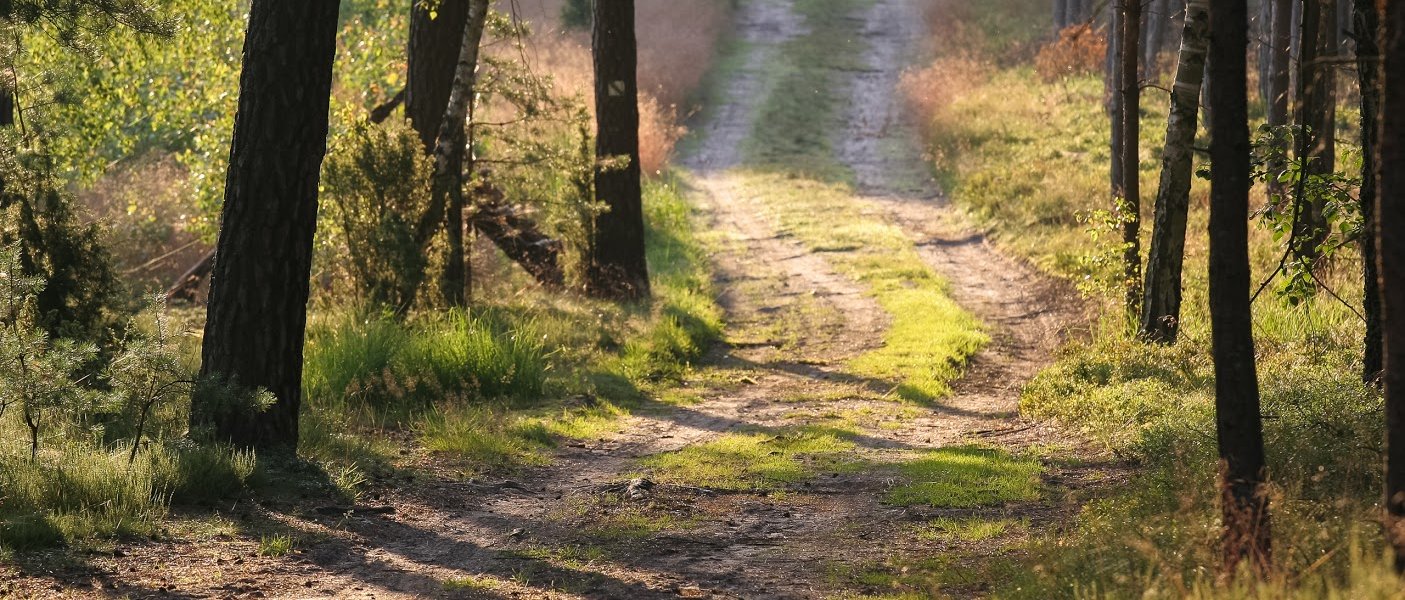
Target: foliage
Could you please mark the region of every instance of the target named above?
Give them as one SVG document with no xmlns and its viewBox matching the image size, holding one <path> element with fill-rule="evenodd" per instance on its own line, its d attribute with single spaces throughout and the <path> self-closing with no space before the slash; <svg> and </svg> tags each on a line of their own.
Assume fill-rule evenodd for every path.
<svg viewBox="0 0 1405 600">
<path fill-rule="evenodd" d="M 415 238 L 417 225 L 429 202 L 432 165 L 414 131 L 402 120 L 393 119 L 381 127 L 362 121 L 347 134 L 334 140 L 323 169 L 323 208 L 329 227 L 324 235 L 325 242 L 339 259 L 334 264 L 353 285 L 352 296 L 371 306 L 383 307 L 402 313 L 409 310 L 427 276 L 428 261 Z"/>
<path fill-rule="evenodd" d="M 1094 75 L 1101 73 L 1107 59 L 1107 40 L 1105 35 L 1095 29 L 1091 23 L 1083 23 L 1068 27 L 1060 31 L 1057 39 L 1041 48 L 1035 59 L 1035 71 L 1046 81 L 1053 81 L 1064 77 Z"/>
<path fill-rule="evenodd" d="M 1289 150 L 1299 138 L 1297 126 L 1284 126 L 1276 129 L 1263 124 L 1254 145 L 1255 155 L 1252 175 L 1255 180 L 1266 184 L 1272 182 L 1282 186 L 1288 197 L 1270 197 L 1257 214 L 1260 225 L 1271 232 L 1274 241 L 1284 245 L 1286 260 L 1278 293 L 1286 302 L 1300 303 L 1317 294 L 1323 286 L 1317 273 L 1322 265 L 1353 255 L 1364 234 L 1364 222 L 1358 199 L 1361 177 L 1343 172 L 1317 173 L 1301 160 L 1289 160 Z M 1321 213 L 1323 230 L 1305 231 L 1306 211 L 1315 209 Z M 1360 174 L 1359 166 L 1346 172 Z"/>
</svg>

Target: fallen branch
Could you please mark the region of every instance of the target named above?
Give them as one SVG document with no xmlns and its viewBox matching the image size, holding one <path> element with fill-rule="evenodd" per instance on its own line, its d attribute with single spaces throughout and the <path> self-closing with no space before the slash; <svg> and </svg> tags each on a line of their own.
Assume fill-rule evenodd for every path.
<svg viewBox="0 0 1405 600">
<path fill-rule="evenodd" d="M 561 242 L 543 233 L 534 221 L 506 202 L 503 192 L 482 179 L 474 190 L 471 214 L 469 221 L 472 227 L 487 237 L 512 260 L 520 265 L 542 285 L 549 288 L 561 288 L 564 284 L 564 274 L 559 263 L 559 258 L 562 248 Z"/>
<path fill-rule="evenodd" d="M 215 252 L 212 248 L 198 261 L 183 273 L 165 293 L 167 301 L 176 300 L 181 300 L 193 303 L 197 302 L 197 294 L 199 286 L 212 270 L 215 257 Z"/>
</svg>

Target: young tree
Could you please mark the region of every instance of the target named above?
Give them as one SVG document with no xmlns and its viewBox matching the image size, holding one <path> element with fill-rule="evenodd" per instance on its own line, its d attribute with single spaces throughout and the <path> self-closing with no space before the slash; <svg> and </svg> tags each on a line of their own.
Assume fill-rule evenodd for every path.
<svg viewBox="0 0 1405 600">
<path fill-rule="evenodd" d="M 1299 76 L 1299 106 L 1296 121 L 1302 139 L 1298 146 L 1298 160 L 1305 162 L 1303 172 L 1308 177 L 1333 173 L 1335 166 L 1335 105 L 1334 78 L 1331 66 L 1323 63 L 1323 58 L 1335 54 L 1335 6 L 1332 0 L 1303 0 Z M 1292 249 L 1294 258 L 1312 263 L 1319 257 L 1319 249 L 1328 232 L 1322 202 L 1316 199 L 1299 197 L 1296 201 Z"/>
<path fill-rule="evenodd" d="M 639 113 L 637 95 L 637 51 L 634 26 L 634 0 L 614 0 L 594 2 L 593 43 L 597 123 L 595 185 L 596 199 L 605 205 L 605 211 L 595 218 L 590 234 L 586 282 L 587 292 L 594 296 L 622 299 L 639 299 L 649 296 L 649 283 L 646 263 L 639 150 Z"/>
<path fill-rule="evenodd" d="M 1175 343 L 1178 331 L 1181 299 L 1181 276 L 1193 162 L 1193 145 L 1198 127 L 1199 99 L 1204 78 L 1208 33 L 1208 0 L 1188 0 L 1175 81 L 1173 88 L 1160 179 L 1156 200 L 1153 230 L 1148 258 L 1139 333 L 1144 339 L 1164 343 Z"/>
<path fill-rule="evenodd" d="M 1140 40 L 1141 0 L 1119 0 L 1120 21 L 1122 28 L 1120 34 L 1118 77 L 1120 100 L 1122 111 L 1120 156 L 1117 167 L 1120 171 L 1121 190 L 1114 190 L 1115 211 L 1121 218 L 1122 230 L 1125 300 L 1127 312 L 1134 315 L 1139 311 L 1141 274 L 1140 253 L 1139 126 L 1140 81 L 1138 67 Z"/>
<path fill-rule="evenodd" d="M 1382 366 L 1381 327 L 1381 308 L 1376 251 L 1377 220 L 1375 214 L 1377 182 L 1376 166 L 1378 158 L 1375 152 L 1379 125 L 1378 120 L 1381 97 L 1379 59 L 1380 18 L 1373 0 L 1354 0 L 1354 12 L 1357 64 L 1361 104 L 1362 181 L 1359 194 L 1359 204 L 1363 222 L 1363 231 L 1361 247 L 1363 263 L 1363 311 L 1366 323 L 1363 356 L 1363 381 L 1374 382 L 1380 375 Z"/>
<path fill-rule="evenodd" d="M 1405 2 L 1381 2 L 1380 74 L 1382 90 L 1378 144 L 1379 154 L 1376 170 L 1379 181 L 1377 215 L 1378 222 L 1377 237 L 1383 323 L 1384 357 L 1383 381 L 1386 409 L 1387 431 L 1386 482 L 1385 491 L 1387 540 L 1394 549 L 1396 571 L 1405 573 L 1405 320 L 1397 317 L 1405 312 L 1405 215 Z"/>
<path fill-rule="evenodd" d="M 326 151 L 329 105 L 338 18 L 338 0 L 252 0 L 247 27 L 238 106 L 203 343 L 201 375 L 247 388 L 264 388 L 277 399 L 270 408 L 258 413 L 241 410 L 198 411 L 218 440 L 246 446 L 293 448 L 297 442 L 305 325 L 321 163 Z"/>
<path fill-rule="evenodd" d="M 1271 35 L 1269 44 L 1270 58 L 1270 67 L 1267 85 L 1267 123 L 1275 131 L 1280 131 L 1288 124 L 1292 63 L 1293 23 L 1294 7 L 1299 4 L 1293 0 L 1262 0 L 1272 5 Z M 1268 192 L 1270 197 L 1280 199 L 1285 198 L 1285 189 L 1275 176 L 1268 181 Z M 1280 173 L 1287 167 L 1283 160 L 1276 158 L 1267 167 L 1271 173 Z"/>
<path fill-rule="evenodd" d="M 427 246 L 437 228 L 448 225 L 450 251 L 442 288 L 450 305 L 465 304 L 466 278 L 463 243 L 463 214 L 466 204 L 464 196 L 463 173 L 466 150 L 466 125 L 476 93 L 479 55 L 488 9 L 488 0 L 469 0 L 469 6 L 465 24 L 460 33 L 459 50 L 449 97 L 441 112 L 434 150 L 435 165 L 430 203 L 418 226 L 416 237 L 422 247 Z"/>
<path fill-rule="evenodd" d="M 1214 108 L 1210 125 L 1215 142 L 1211 148 L 1211 196 L 1209 230 L 1209 297 L 1212 331 L 1212 347 L 1216 381 L 1216 419 L 1220 464 L 1224 569 L 1232 575 L 1245 558 L 1256 572 L 1265 573 L 1270 565 L 1270 539 L 1268 498 L 1263 484 L 1265 464 L 1259 394 L 1253 342 L 1247 226 L 1250 182 L 1250 148 L 1247 112 L 1246 54 L 1248 41 L 1246 0 L 1216 0 L 1210 4 L 1210 77 L 1216 82 L 1211 99 Z"/>
</svg>

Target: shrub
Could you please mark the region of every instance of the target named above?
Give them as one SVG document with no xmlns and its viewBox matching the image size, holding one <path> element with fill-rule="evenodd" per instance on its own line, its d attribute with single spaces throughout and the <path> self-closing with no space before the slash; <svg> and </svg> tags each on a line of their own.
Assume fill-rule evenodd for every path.
<svg viewBox="0 0 1405 600">
<path fill-rule="evenodd" d="M 324 170 L 324 206 L 331 225 L 328 238 L 337 266 L 342 268 L 354 287 L 351 292 L 365 302 L 402 312 L 409 309 L 427 276 L 428 260 L 415 239 L 418 220 L 429 203 L 432 167 L 416 134 L 400 119 L 390 119 L 384 127 L 361 122 L 348 134 L 334 139 Z"/>
<path fill-rule="evenodd" d="M 1067 76 L 1097 74 L 1103 70 L 1107 54 L 1107 41 L 1104 35 L 1094 30 L 1091 24 L 1086 23 L 1067 27 L 1061 31 L 1058 38 L 1041 49 L 1035 59 L 1036 72 L 1046 81 L 1053 81 Z"/>
</svg>

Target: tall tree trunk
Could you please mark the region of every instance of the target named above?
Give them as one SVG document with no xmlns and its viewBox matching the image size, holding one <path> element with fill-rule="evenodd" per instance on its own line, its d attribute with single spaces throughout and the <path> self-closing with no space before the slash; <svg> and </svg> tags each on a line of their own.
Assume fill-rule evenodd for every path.
<svg viewBox="0 0 1405 600">
<path fill-rule="evenodd" d="M 1270 535 L 1268 497 L 1263 485 L 1265 464 L 1259 394 L 1253 341 L 1247 228 L 1250 181 L 1250 149 L 1247 113 L 1246 66 L 1247 36 L 1247 8 L 1245 0 L 1215 0 L 1211 3 L 1210 66 L 1216 84 L 1211 102 L 1215 105 L 1211 126 L 1215 142 L 1211 148 L 1211 196 L 1209 230 L 1209 294 L 1216 387 L 1216 416 L 1222 509 L 1224 569 L 1231 576 L 1243 559 L 1248 559 L 1256 573 L 1266 573 L 1270 564 Z"/>
<path fill-rule="evenodd" d="M 465 205 L 463 178 L 466 137 L 465 123 L 476 94 L 476 76 L 480 49 L 490 0 L 469 0 L 468 16 L 460 37 L 458 59 L 448 101 L 441 115 L 434 150 L 435 164 L 430 201 L 417 226 L 416 239 L 421 248 L 427 247 L 439 227 L 448 227 L 450 254 L 442 287 L 450 304 L 464 304 L 466 284 L 463 245 L 463 213 Z"/>
<path fill-rule="evenodd" d="M 1405 162 L 1405 2 L 1382 2 L 1382 34 L 1380 44 L 1382 90 L 1377 171 L 1379 186 L 1376 215 L 1379 223 L 1377 240 L 1383 324 L 1384 360 L 1383 380 L 1386 411 L 1386 460 L 1385 513 L 1387 540 L 1394 549 L 1396 571 L 1405 573 L 1405 319 L 1399 317 L 1405 313 Z"/>
<path fill-rule="evenodd" d="M 1329 174 L 1335 169 L 1335 98 L 1333 69 L 1321 61 L 1336 48 L 1335 5 L 1333 0 L 1304 0 L 1302 32 L 1301 64 L 1302 96 L 1297 123 L 1305 138 L 1299 147 L 1301 160 L 1306 160 L 1304 173 L 1309 176 Z M 1298 215 L 1294 230 L 1293 254 L 1298 260 L 1315 261 L 1320 254 L 1319 249 L 1328 234 L 1323 202 L 1316 198 L 1296 198 Z"/>
<path fill-rule="evenodd" d="M 1122 41 L 1119 72 L 1121 103 L 1123 107 L 1123 120 L 1121 124 L 1122 148 L 1119 167 L 1121 171 L 1122 189 L 1113 195 L 1117 210 L 1123 221 L 1122 230 L 1125 301 L 1128 314 L 1137 315 L 1140 306 L 1141 278 L 1140 249 L 1139 130 L 1140 80 L 1138 76 L 1138 67 L 1141 15 L 1141 0 L 1119 0 L 1122 14 Z"/>
<path fill-rule="evenodd" d="M 1208 36 L 1208 0 L 1189 0 L 1183 30 L 1175 83 L 1172 92 L 1160 181 L 1156 198 L 1154 224 L 1148 260 L 1139 334 L 1146 340 L 1170 344 L 1176 341 L 1179 325 L 1183 261 L 1189 197 L 1193 167 L 1193 147 L 1198 127 L 1199 99 L 1204 78 Z"/>
<path fill-rule="evenodd" d="M 639 161 L 639 121 L 634 0 L 594 1 L 593 44 L 597 122 L 595 189 L 597 199 L 605 205 L 606 211 L 595 218 L 591 231 L 590 256 L 587 267 L 586 291 L 594 296 L 621 299 L 641 299 L 650 294 L 646 261 L 642 204 L 641 171 Z"/>
<path fill-rule="evenodd" d="M 201 376 L 221 379 L 243 387 L 267 389 L 277 401 L 263 413 L 226 409 L 204 413 L 198 425 L 211 425 L 216 439 L 248 447 L 295 447 L 297 442 L 304 340 L 320 171 L 326 148 L 329 107 L 339 0 L 252 0 L 244 47 L 240 92 L 203 342 Z"/>
<path fill-rule="evenodd" d="M 1069 0 L 1053 0 L 1053 5 L 1052 9 L 1053 17 L 1053 24 L 1055 32 L 1060 31 L 1068 25 L 1067 15 Z"/>
<path fill-rule="evenodd" d="M 1105 92 L 1107 112 L 1110 120 L 1110 190 L 1113 198 L 1120 198 L 1123 193 L 1122 149 L 1123 117 L 1121 66 L 1122 26 L 1121 10 L 1119 4 L 1109 4 L 1108 49 L 1106 64 Z"/>
<path fill-rule="evenodd" d="M 440 0 L 433 14 L 422 0 L 413 1 L 407 57 L 408 66 L 405 93 L 405 114 L 422 141 L 426 153 L 432 153 L 452 89 L 464 30 L 468 17 L 470 0 Z"/>
<path fill-rule="evenodd" d="M 1255 50 L 1259 92 L 1261 99 L 1266 107 L 1272 100 L 1272 94 L 1271 85 L 1273 61 L 1273 0 L 1259 0 L 1253 29 L 1254 35 L 1254 41 L 1250 44 Z"/>
<path fill-rule="evenodd" d="M 1272 3 L 1273 9 L 1272 31 L 1270 47 L 1272 62 L 1268 87 L 1267 122 L 1279 136 L 1282 132 L 1282 128 L 1288 124 L 1292 65 L 1293 7 L 1298 4 L 1293 0 L 1264 0 Z M 1284 185 L 1275 177 L 1271 177 L 1267 185 L 1269 197 L 1272 201 L 1281 205 L 1286 197 Z M 1275 155 L 1275 160 L 1266 167 L 1274 174 L 1282 173 L 1287 167 L 1286 162 Z"/>
<path fill-rule="evenodd" d="M 1170 19 L 1170 0 L 1151 0 L 1149 7 L 1144 16 L 1145 31 L 1143 35 L 1143 69 L 1146 79 L 1156 79 L 1159 75 L 1159 59 L 1164 43 L 1165 31 Z"/>
<path fill-rule="evenodd" d="M 1381 97 L 1379 51 L 1381 24 L 1374 0 L 1354 0 L 1354 28 L 1361 106 L 1362 183 L 1360 189 L 1359 203 L 1364 228 L 1361 247 L 1363 263 L 1363 311 L 1366 323 L 1363 356 L 1363 381 L 1370 383 L 1378 379 L 1382 368 L 1381 325 L 1381 304 L 1378 267 L 1376 259 L 1376 240 L 1378 228 L 1375 208 L 1377 193 L 1377 151 Z"/>
</svg>

